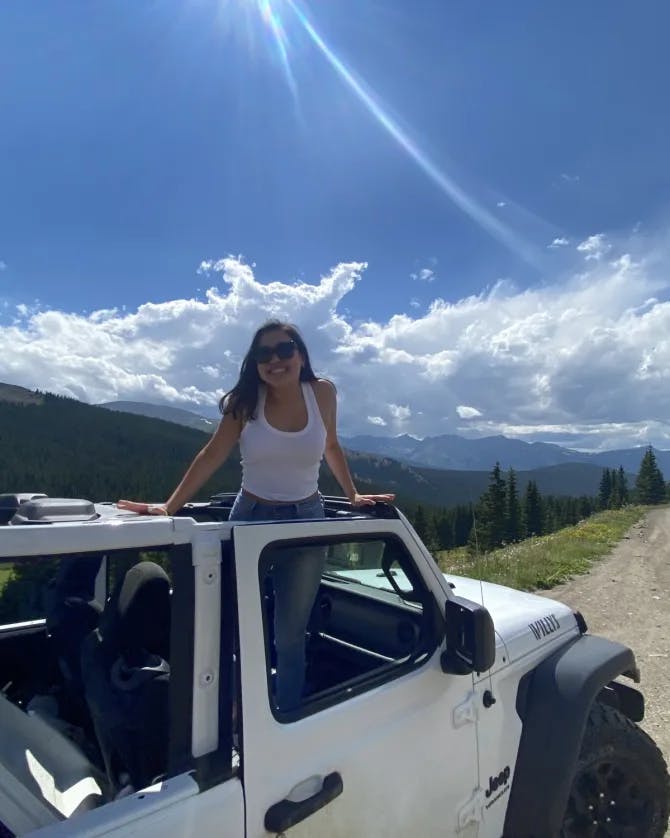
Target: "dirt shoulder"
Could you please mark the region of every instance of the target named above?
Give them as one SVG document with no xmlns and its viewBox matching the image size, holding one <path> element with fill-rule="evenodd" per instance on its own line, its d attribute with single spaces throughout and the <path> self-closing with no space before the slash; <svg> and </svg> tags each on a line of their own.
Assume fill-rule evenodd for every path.
<svg viewBox="0 0 670 838">
<path fill-rule="evenodd" d="M 589 573 L 543 593 L 581 611 L 587 622 L 590 633 L 599 634 L 626 644 L 634 650 L 642 679 L 641 688 L 645 696 L 646 712 L 642 725 L 658 744 L 670 764 L 670 635 L 670 508 L 661 508 L 650 511 L 642 522 L 633 526 L 608 557 L 597 563 Z"/>
</svg>

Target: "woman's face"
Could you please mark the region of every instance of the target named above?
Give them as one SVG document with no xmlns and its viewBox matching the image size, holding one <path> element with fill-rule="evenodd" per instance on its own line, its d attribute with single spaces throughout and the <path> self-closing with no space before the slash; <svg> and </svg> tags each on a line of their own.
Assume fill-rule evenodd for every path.
<svg viewBox="0 0 670 838">
<path fill-rule="evenodd" d="M 303 358 L 297 346 L 290 335 L 282 329 L 273 329 L 264 333 L 259 340 L 255 353 L 255 357 L 259 376 L 263 382 L 272 387 L 282 387 L 288 385 L 293 385 L 298 382 L 303 363 Z"/>
</svg>

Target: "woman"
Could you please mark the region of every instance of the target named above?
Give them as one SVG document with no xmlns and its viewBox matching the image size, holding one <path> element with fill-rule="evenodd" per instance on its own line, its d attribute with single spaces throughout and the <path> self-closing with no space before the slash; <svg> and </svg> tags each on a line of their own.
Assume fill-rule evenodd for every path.
<svg viewBox="0 0 670 838">
<path fill-rule="evenodd" d="M 216 432 L 194 459 L 181 481 L 165 504 L 147 504 L 121 500 L 118 507 L 145 514 L 171 515 L 187 503 L 225 461 L 239 441 L 242 466 L 242 485 L 231 510 L 230 520 L 274 520 L 324 517 L 323 501 L 318 489 L 319 466 L 323 456 L 352 506 L 372 505 L 377 501 L 394 501 L 394 494 L 359 494 L 354 484 L 336 430 L 336 390 L 329 381 L 317 378 L 312 369 L 306 345 L 295 326 L 273 319 L 259 328 L 242 363 L 238 382 L 221 400 L 219 406 L 223 416 Z M 311 550 L 294 553 L 291 562 L 278 562 L 273 568 L 273 583 L 275 595 L 275 640 L 278 671 L 276 701 L 281 710 L 299 705 L 304 685 L 305 632 L 320 581 L 322 562 Z"/>
</svg>

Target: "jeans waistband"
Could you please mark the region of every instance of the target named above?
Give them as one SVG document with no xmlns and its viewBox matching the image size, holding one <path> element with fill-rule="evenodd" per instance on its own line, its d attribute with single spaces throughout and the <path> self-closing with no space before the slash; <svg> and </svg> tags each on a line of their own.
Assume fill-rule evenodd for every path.
<svg viewBox="0 0 670 838">
<path fill-rule="evenodd" d="M 261 505 L 274 507 L 277 506 L 296 506 L 316 500 L 320 498 L 320 493 L 318 490 L 309 496 L 295 501 L 285 501 L 273 500 L 262 498 L 243 488 L 242 487 L 241 492 L 244 497 Z"/>
</svg>

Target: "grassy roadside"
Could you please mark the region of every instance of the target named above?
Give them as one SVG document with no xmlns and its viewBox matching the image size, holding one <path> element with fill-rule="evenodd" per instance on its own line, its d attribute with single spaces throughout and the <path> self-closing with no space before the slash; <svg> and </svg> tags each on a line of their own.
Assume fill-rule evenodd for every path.
<svg viewBox="0 0 670 838">
<path fill-rule="evenodd" d="M 567 581 L 574 576 L 588 571 L 593 563 L 606 555 L 621 539 L 630 527 L 641 519 L 649 507 L 630 506 L 620 510 L 611 510 L 598 513 L 574 526 L 568 527 L 546 536 L 532 538 L 477 557 L 470 556 L 466 548 L 437 552 L 436 558 L 442 571 L 497 583 L 521 590 L 547 589 Z"/>
<path fill-rule="evenodd" d="M 451 551 L 439 551 L 434 555 L 442 571 L 497 583 L 523 590 L 547 589 L 566 581 L 576 575 L 587 572 L 593 563 L 607 554 L 633 524 L 640 520 L 650 507 L 631 506 L 624 509 L 601 512 L 572 527 L 568 527 L 550 535 L 530 539 L 474 558 L 463 548 Z M 14 570 L 11 563 L 1 563 L 0 568 L 0 593 Z"/>
</svg>

